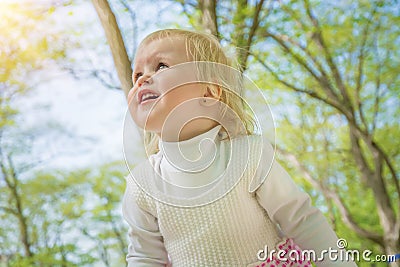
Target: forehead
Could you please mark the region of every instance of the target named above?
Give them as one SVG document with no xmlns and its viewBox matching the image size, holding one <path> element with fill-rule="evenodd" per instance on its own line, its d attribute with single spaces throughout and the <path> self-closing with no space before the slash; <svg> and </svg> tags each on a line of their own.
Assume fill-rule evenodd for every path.
<svg viewBox="0 0 400 267">
<path fill-rule="evenodd" d="M 140 44 L 136 53 L 135 60 L 135 64 L 141 64 L 146 63 L 150 61 L 173 56 L 177 54 L 183 56 L 187 56 L 186 46 L 184 38 L 177 36 L 167 36 L 169 37 L 164 37 L 146 40 Z"/>
</svg>

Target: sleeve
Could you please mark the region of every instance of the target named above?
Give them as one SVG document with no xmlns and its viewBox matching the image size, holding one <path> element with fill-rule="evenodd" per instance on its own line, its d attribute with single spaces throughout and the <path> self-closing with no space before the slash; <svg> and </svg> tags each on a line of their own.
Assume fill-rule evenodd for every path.
<svg viewBox="0 0 400 267">
<path fill-rule="evenodd" d="M 164 246 L 163 239 L 158 226 L 157 218 L 147 211 L 139 207 L 133 194 L 136 186 L 132 185 L 133 181 L 129 181 L 129 177 L 127 180 L 127 185 L 122 204 L 122 209 L 123 215 L 129 226 L 129 239 L 130 243 L 128 249 L 127 259 L 128 267 L 139 266 L 148 267 L 165 266 L 168 262 L 168 256 Z"/>
<path fill-rule="evenodd" d="M 330 260 L 328 254 L 324 250 L 334 249 L 338 250 L 337 244 L 338 238 L 326 219 L 320 210 L 311 205 L 311 200 L 309 195 L 299 189 L 289 175 L 278 162 L 273 161 L 271 169 L 266 178 L 256 191 L 256 197 L 261 206 L 266 210 L 272 221 L 278 224 L 286 237 L 291 238 L 304 250 L 306 249 L 315 251 L 316 256 L 324 255 L 323 260 L 314 263 L 318 266 L 356 266 L 354 262 L 341 261 L 337 260 Z M 269 146 L 268 151 L 272 151 Z M 340 255 L 339 251 L 336 255 Z"/>
</svg>

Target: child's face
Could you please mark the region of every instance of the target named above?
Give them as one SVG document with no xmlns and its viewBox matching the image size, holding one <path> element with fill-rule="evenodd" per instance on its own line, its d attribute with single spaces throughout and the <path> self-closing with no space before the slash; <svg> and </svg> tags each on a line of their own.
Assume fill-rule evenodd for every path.
<svg viewBox="0 0 400 267">
<path fill-rule="evenodd" d="M 139 127 L 166 137 L 167 129 L 179 129 L 183 127 L 175 120 L 176 126 L 173 118 L 179 117 L 179 114 L 188 114 L 192 112 L 196 109 L 195 105 L 200 102 L 200 99 L 208 95 L 205 84 L 196 83 L 194 64 L 190 63 L 181 65 L 180 64 L 191 61 L 187 54 L 184 39 L 176 37 L 153 40 L 140 46 L 137 52 L 134 64 L 133 78 L 134 86 L 128 94 L 129 110 L 135 122 Z M 206 129 L 211 127 L 211 120 L 203 119 L 197 119 L 186 124 L 181 133 L 188 135 L 186 139 L 202 132 L 202 128 Z M 167 121 L 169 125 L 163 125 Z"/>
</svg>

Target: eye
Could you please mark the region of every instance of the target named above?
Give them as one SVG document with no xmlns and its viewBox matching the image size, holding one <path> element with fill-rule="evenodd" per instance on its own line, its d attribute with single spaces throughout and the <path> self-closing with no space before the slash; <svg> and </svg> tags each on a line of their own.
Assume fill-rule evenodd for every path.
<svg viewBox="0 0 400 267">
<path fill-rule="evenodd" d="M 135 73 L 133 79 L 134 77 L 134 82 L 135 82 L 144 74 L 140 72 L 139 73 Z"/>
<path fill-rule="evenodd" d="M 157 65 L 156 71 L 168 68 L 170 67 L 166 64 L 161 62 Z"/>
</svg>

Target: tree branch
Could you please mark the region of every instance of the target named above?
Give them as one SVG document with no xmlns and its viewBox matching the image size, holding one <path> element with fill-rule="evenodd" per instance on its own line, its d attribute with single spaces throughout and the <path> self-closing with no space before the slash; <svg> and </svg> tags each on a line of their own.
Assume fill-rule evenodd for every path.
<svg viewBox="0 0 400 267">
<path fill-rule="evenodd" d="M 246 34 L 246 30 L 248 27 L 246 24 L 246 20 L 248 19 L 248 15 L 243 11 L 247 10 L 249 5 L 247 0 L 236 1 L 236 11 L 233 17 L 233 21 L 237 24 L 234 31 L 233 36 L 234 44 L 236 47 L 236 53 L 237 61 L 242 72 L 244 72 L 247 68 L 247 59 L 246 55 L 248 55 L 251 47 L 248 47 L 248 40 L 245 36 Z M 254 22 L 254 16 L 253 18 L 253 24 Z"/>
<path fill-rule="evenodd" d="M 351 150 L 355 160 L 357 166 L 361 174 L 362 181 L 368 186 L 371 186 L 370 179 L 373 175 L 373 172 L 369 167 L 364 156 L 361 151 L 360 145 L 358 137 L 355 136 L 353 127 L 350 124 L 350 132 L 349 130 L 350 140 Z"/>
<path fill-rule="evenodd" d="M 260 23 L 259 17 L 265 0 L 261 0 L 256 4 L 254 12 L 252 24 L 249 31 L 246 44 L 244 48 L 245 49 L 243 55 L 242 53 L 243 59 L 242 57 L 241 62 L 243 62 L 243 70 L 244 72 L 247 68 L 247 61 L 250 54 L 250 51 L 253 40 L 256 32 L 259 27 Z"/>
<path fill-rule="evenodd" d="M 96 77 L 101 84 L 107 88 L 115 90 L 121 90 L 121 87 L 114 85 L 109 82 L 106 79 L 105 80 L 101 74 L 105 74 L 110 77 L 111 79 L 112 75 L 111 73 L 104 70 L 94 70 L 90 73 L 95 77 Z"/>
<path fill-rule="evenodd" d="M 329 81 L 329 77 L 322 66 L 310 53 L 307 49 L 303 48 L 297 43 L 291 39 L 287 36 L 280 36 L 276 34 L 271 33 L 270 31 L 266 31 L 264 37 L 271 37 L 291 56 L 308 72 L 309 72 L 314 79 L 319 83 L 326 93 L 330 98 L 335 99 L 336 102 L 340 102 L 339 95 L 336 94 Z M 311 66 L 297 53 L 286 44 L 286 41 L 304 51 L 306 55 L 310 57 L 312 62 L 317 65 L 317 70 L 322 74 L 320 75 L 314 71 L 313 66 Z M 343 109 L 344 113 L 346 111 Z"/>
<path fill-rule="evenodd" d="M 298 87 L 286 81 L 279 77 L 279 76 L 268 64 L 264 62 L 259 55 L 252 53 L 251 52 L 252 55 L 256 60 L 258 62 L 267 70 L 272 74 L 274 78 L 286 87 L 297 92 L 303 93 L 308 95 L 325 103 L 334 108 L 338 110 L 339 112 L 344 113 L 346 112 L 340 104 L 340 103 L 331 98 L 322 96 L 316 92 Z"/>
<path fill-rule="evenodd" d="M 299 63 L 320 83 L 322 88 L 325 88 L 324 92 L 328 93 L 331 92 L 327 97 L 322 96 L 316 92 L 298 88 L 279 77 L 279 75 L 272 70 L 260 57 L 255 56 L 255 59 L 260 63 L 281 83 L 285 86 L 295 91 L 307 94 L 312 97 L 322 101 L 338 110 L 341 113 L 347 118 L 349 125 L 354 126 L 356 136 L 364 141 L 373 155 L 379 154 L 384 160 L 389 169 L 397 191 L 400 196 L 400 187 L 396 172 L 388 156 L 377 143 L 373 141 L 368 131 L 368 127 L 361 129 L 356 120 L 354 114 L 354 109 L 347 95 L 342 95 L 342 99 L 335 98 L 333 94 L 332 95 L 333 90 L 329 90 L 329 83 L 324 82 L 312 69 L 306 62 L 292 51 L 283 38 L 269 32 L 266 33 L 271 37 L 274 38 L 283 49 L 293 56 L 294 59 Z M 318 23 L 311 13 L 311 11 L 308 6 L 309 17 L 314 21 L 314 25 L 319 29 Z M 335 71 L 336 66 L 331 67 L 332 71 Z M 326 47 L 325 53 L 329 52 Z M 332 59 L 330 65 L 334 64 Z M 322 45 L 323 43 L 323 39 L 321 39 Z"/>
<path fill-rule="evenodd" d="M 354 136 L 358 138 L 363 140 L 372 154 L 374 158 L 378 156 L 382 158 L 388 168 L 395 186 L 398 195 L 400 195 L 400 186 L 398 177 L 393 165 L 390 160 L 389 157 L 380 146 L 380 145 L 375 142 L 370 136 L 359 128 L 355 121 L 352 121 L 348 119 L 349 125 L 353 131 Z M 400 197 L 399 199 L 399 205 L 400 203 Z"/>
<path fill-rule="evenodd" d="M 380 154 L 374 155 L 373 154 L 375 170 L 371 170 L 362 152 L 362 149 L 360 145 L 359 140 L 354 133 L 355 129 L 350 124 L 350 131 L 349 131 L 351 143 L 352 151 L 359 170 L 361 172 L 361 176 L 363 180 L 366 184 L 372 191 L 377 205 L 377 209 L 382 227 L 386 235 L 392 235 L 394 231 L 394 227 L 396 220 L 392 204 L 389 197 L 385 182 L 382 176 L 382 159 Z"/>
<path fill-rule="evenodd" d="M 108 0 L 92 0 L 94 6 L 101 22 L 108 42 L 110 47 L 114 62 L 121 85 L 126 97 L 127 97 L 129 90 L 133 87 L 131 62 L 130 62 L 120 30 L 115 17 L 107 1 Z"/>
<path fill-rule="evenodd" d="M 105 265 L 107 267 L 111 266 L 110 264 L 109 255 L 106 244 L 104 242 L 102 239 L 90 234 L 86 228 L 82 227 L 80 227 L 81 230 L 83 234 L 98 244 L 98 250 L 102 261 Z"/>
<path fill-rule="evenodd" d="M 4 212 L 10 213 L 16 216 L 18 215 L 17 211 L 16 211 L 11 208 L 3 206 L 0 206 L 0 209 L 6 211 Z"/>
<path fill-rule="evenodd" d="M 133 31 L 132 42 L 132 53 L 130 58 L 134 58 L 134 55 L 135 57 L 137 46 L 136 48 L 137 42 L 137 36 L 138 28 L 136 18 L 136 14 L 135 12 L 129 4 L 124 0 L 120 0 L 120 1 L 124 7 L 128 10 L 129 13 L 131 18 Z"/>
<path fill-rule="evenodd" d="M 201 19 L 201 24 L 204 30 L 209 33 L 212 34 L 218 38 L 219 38 L 219 34 L 217 20 L 217 16 L 216 12 L 217 12 L 216 8 L 217 2 L 216 0 L 201 0 L 203 1 L 199 1 L 199 7 L 201 11 L 202 14 Z"/>
<path fill-rule="evenodd" d="M 20 235 L 21 241 L 23 245 L 26 258 L 27 257 L 31 257 L 33 254 L 31 250 L 31 244 L 29 239 L 29 235 L 27 222 L 27 218 L 24 216 L 21 198 L 17 188 L 18 186 L 18 179 L 16 171 L 10 155 L 7 156 L 9 172 L 6 170 L 6 166 L 2 163 L 4 158 L 2 155 L 2 161 L 0 161 L 0 167 L 5 178 L 6 183 L 9 190 L 10 190 L 11 194 L 14 199 L 16 204 L 15 209 L 15 216 L 17 217 L 19 224 Z M 6 177 L 11 175 L 12 182 Z"/>
<path fill-rule="evenodd" d="M 363 31 L 361 44 L 358 59 L 358 68 L 357 66 L 358 71 L 356 80 L 355 97 L 355 101 L 358 108 L 359 115 L 362 123 L 364 126 L 366 131 L 368 132 L 368 125 L 365 119 L 365 117 L 363 111 L 362 103 L 360 100 L 360 93 L 362 85 L 363 69 L 364 65 L 365 49 L 369 33 L 370 26 L 376 12 L 376 10 L 377 6 L 375 6 L 371 16 L 368 20 Z"/>
<path fill-rule="evenodd" d="M 383 236 L 370 231 L 364 229 L 355 222 L 340 196 L 334 191 L 323 185 L 321 182 L 314 178 L 304 165 L 299 162 L 296 156 L 278 147 L 277 148 L 278 152 L 283 156 L 301 173 L 303 178 L 308 182 L 315 188 L 324 194 L 325 197 L 329 199 L 330 198 L 335 203 L 347 226 L 358 234 L 363 237 L 371 240 L 383 246 Z"/>
<path fill-rule="evenodd" d="M 346 88 L 344 84 L 340 73 L 334 61 L 322 35 L 322 31 L 318 21 L 316 17 L 312 13 L 310 4 L 308 0 L 303 0 L 306 10 L 307 15 L 311 21 L 314 26 L 316 30 L 314 33 L 315 38 L 317 42 L 324 52 L 324 55 L 327 61 L 329 67 L 332 72 L 333 76 L 340 91 L 343 97 L 343 103 L 345 107 L 351 118 L 355 117 L 352 104 Z"/>
<path fill-rule="evenodd" d="M 98 69 L 86 70 L 80 69 L 82 70 L 76 70 L 71 67 L 64 67 L 64 69 L 68 71 L 75 79 L 85 79 L 90 77 L 94 77 L 95 78 L 105 87 L 112 90 L 122 90 L 121 86 L 116 85 L 109 81 L 114 81 L 112 73 L 105 70 Z M 108 77 L 108 79 L 105 79 L 104 76 Z"/>
<path fill-rule="evenodd" d="M 113 232 L 116 237 L 120 248 L 121 254 L 126 254 L 126 245 L 124 241 L 125 240 L 123 236 L 119 230 L 112 215 L 110 210 L 107 210 L 107 216 L 110 221 L 112 229 Z M 109 199 L 107 196 L 107 201 L 109 201 Z"/>
</svg>

